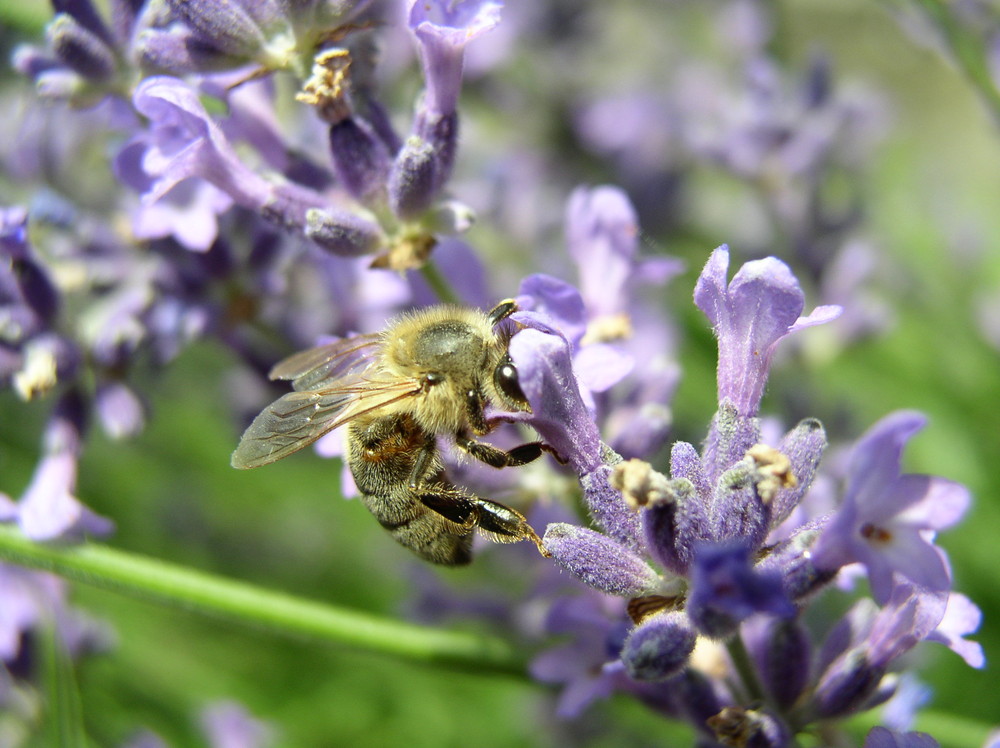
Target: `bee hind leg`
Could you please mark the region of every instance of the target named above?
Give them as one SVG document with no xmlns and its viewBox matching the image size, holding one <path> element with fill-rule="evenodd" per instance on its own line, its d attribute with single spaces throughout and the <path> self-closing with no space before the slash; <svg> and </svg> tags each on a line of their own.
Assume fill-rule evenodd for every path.
<svg viewBox="0 0 1000 748">
<path fill-rule="evenodd" d="M 548 558 L 552 556 L 545 548 L 541 539 L 520 513 L 502 504 L 477 497 L 478 521 L 478 527 L 484 535 L 497 542 L 515 542 L 521 540 L 528 540 L 534 543 L 542 556 Z"/>
</svg>

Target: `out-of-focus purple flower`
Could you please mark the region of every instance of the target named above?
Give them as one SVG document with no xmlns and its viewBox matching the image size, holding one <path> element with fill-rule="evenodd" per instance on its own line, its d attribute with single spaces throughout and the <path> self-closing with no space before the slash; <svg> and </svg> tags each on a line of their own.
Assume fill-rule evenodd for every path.
<svg viewBox="0 0 1000 748">
<path fill-rule="evenodd" d="M 943 619 L 935 630 L 926 638 L 930 641 L 940 642 L 951 649 L 964 659 L 969 666 L 979 669 L 984 668 L 986 663 L 982 644 L 962 638 L 979 630 L 982 618 L 982 612 L 968 597 L 960 593 L 952 592 L 949 596 Z"/>
<path fill-rule="evenodd" d="M 45 454 L 37 466 L 32 479 L 18 502 L 17 521 L 25 535 L 31 539 L 43 541 L 91 535 L 107 535 L 115 527 L 111 521 L 96 514 L 81 503 L 74 495 L 76 481 L 77 461 L 81 450 L 84 421 L 83 403 L 75 393 L 70 392 L 62 397 L 46 428 L 44 439 Z"/>
<path fill-rule="evenodd" d="M 885 705 L 882 711 L 882 724 L 894 730 L 908 730 L 913 724 L 917 716 L 917 712 L 931 700 L 933 692 L 931 688 L 919 681 L 912 673 L 904 672 L 900 677 L 893 696 Z"/>
<path fill-rule="evenodd" d="M 255 718 L 239 703 L 231 701 L 220 701 L 206 707 L 201 716 L 201 724 L 212 748 L 262 748 L 273 744 L 274 732 L 270 725 Z"/>
<path fill-rule="evenodd" d="M 495 27 L 499 22 L 502 3 L 494 0 L 408 0 L 408 25 L 418 40 L 426 87 L 426 104 L 429 110 L 439 116 L 454 113 L 461 84 L 465 45 L 475 38 Z"/>
<path fill-rule="evenodd" d="M 122 439 L 137 435 L 144 428 L 146 408 L 139 396 L 127 385 L 120 381 L 107 381 L 98 385 L 95 395 L 95 412 L 105 432 L 113 439 Z"/>
<path fill-rule="evenodd" d="M 629 678 L 619 657 L 627 632 L 621 604 L 618 600 L 600 599 L 595 596 L 558 599 L 549 611 L 546 630 L 554 634 L 571 634 L 573 642 L 546 651 L 532 661 L 530 668 L 533 677 L 544 682 L 565 684 L 556 709 L 558 716 L 565 718 L 577 717 L 595 700 L 607 698 L 617 690 L 634 690 L 636 684 Z"/>
<path fill-rule="evenodd" d="M 899 584 L 894 589 L 887 605 L 881 611 L 875 612 L 872 605 L 863 600 L 856 604 L 852 610 L 830 633 L 820 654 L 820 663 L 830 663 L 824 667 L 813 696 L 817 715 L 824 717 L 844 716 L 870 707 L 872 699 L 878 697 L 877 690 L 891 663 L 930 635 L 942 619 L 946 603 L 944 594 L 921 591 L 907 584 Z"/>
<path fill-rule="evenodd" d="M 714 251 L 698 280 L 695 291 L 695 302 L 713 324 L 719 345 L 718 386 L 719 404 L 729 402 L 741 417 L 752 417 L 757 413 L 777 344 L 788 335 L 809 326 L 825 323 L 839 316 L 841 308 L 833 306 L 820 306 L 806 317 L 800 316 L 804 307 L 804 294 L 787 265 L 774 257 L 745 263 L 730 281 L 726 281 L 729 259 L 728 247 L 724 245 Z"/>
<path fill-rule="evenodd" d="M 640 232 L 637 215 L 626 194 L 618 188 L 610 186 L 577 187 L 567 202 L 565 225 L 567 250 L 577 265 L 580 277 L 580 296 L 586 300 L 587 320 L 592 321 L 627 314 L 633 305 L 634 288 L 641 283 L 661 284 L 682 270 L 682 262 L 674 259 L 639 259 L 637 255 Z"/>
<path fill-rule="evenodd" d="M 117 171 L 124 181 L 143 193 L 142 202 L 148 206 L 158 201 L 184 181 L 194 177 L 204 179 L 223 192 L 239 205 L 291 227 L 303 228 L 308 209 L 326 207 L 326 200 L 302 187 L 272 182 L 259 175 L 241 161 L 220 128 L 207 113 L 194 90 L 178 79 L 164 76 L 147 78 L 136 90 L 132 101 L 136 109 L 151 120 L 149 130 L 135 139 L 123 149 L 116 162 Z M 214 203 L 219 207 L 229 207 L 222 203 Z"/>
<path fill-rule="evenodd" d="M 598 342 L 583 344 L 587 329 L 587 311 L 579 291 L 570 284 L 552 276 L 537 274 L 529 276 L 522 281 L 517 301 L 520 308 L 531 314 L 545 326 L 559 331 L 571 346 L 573 357 L 573 369 L 581 386 L 580 393 L 589 410 L 594 410 L 593 393 L 605 391 L 623 379 L 633 368 L 632 358 L 615 345 Z"/>
<path fill-rule="evenodd" d="M 950 588 L 951 576 L 942 551 L 932 544 L 929 534 L 953 525 L 963 516 L 970 502 L 968 490 L 960 484 L 934 476 L 900 474 L 901 455 L 906 442 L 926 424 L 925 416 L 912 411 L 899 411 L 884 418 L 872 427 L 857 443 L 852 454 L 844 501 L 813 549 L 813 560 L 818 568 L 835 569 L 853 562 L 865 564 L 875 599 L 883 603 L 889 599 L 895 575 L 902 576 L 923 587 L 936 591 L 946 591 Z"/>
<path fill-rule="evenodd" d="M 928 734 L 917 732 L 899 732 L 882 727 L 874 727 L 869 731 L 862 748 L 940 748 L 940 744 Z"/>
</svg>

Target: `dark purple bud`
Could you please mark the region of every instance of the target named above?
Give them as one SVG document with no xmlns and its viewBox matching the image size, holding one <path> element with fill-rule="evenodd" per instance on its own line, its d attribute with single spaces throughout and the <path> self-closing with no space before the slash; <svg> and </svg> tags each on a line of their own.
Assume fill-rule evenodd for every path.
<svg viewBox="0 0 1000 748">
<path fill-rule="evenodd" d="M 637 597 L 649 594 L 658 588 L 660 581 L 659 575 L 641 558 L 630 549 L 607 536 L 585 528 L 563 523 L 549 524 L 542 542 L 558 565 L 592 587 L 606 593 L 623 597 Z"/>
<path fill-rule="evenodd" d="M 245 57 L 253 57 L 265 44 L 264 34 L 240 2 L 218 2 L 218 0 L 166 0 L 173 14 L 185 24 L 195 30 L 221 50 L 229 54 Z"/>
<path fill-rule="evenodd" d="M 645 620 L 632 631 L 625 643 L 621 653 L 621 658 L 629 675 L 636 681 L 653 682 L 665 680 L 676 675 L 685 667 L 694 648 L 697 635 L 683 612 L 670 612 L 656 615 Z"/>
<path fill-rule="evenodd" d="M 797 619 L 769 620 L 754 652 L 760 678 L 777 705 L 785 709 L 795 703 L 809 681 L 810 671 L 811 643 L 808 631 Z"/>
<path fill-rule="evenodd" d="M 722 402 L 712 420 L 702 453 L 702 464 L 707 480 L 711 483 L 716 482 L 724 471 L 728 470 L 744 458 L 748 450 L 760 441 L 760 427 L 759 420 L 753 417 L 741 416 L 729 402 Z"/>
<path fill-rule="evenodd" d="M 740 539 L 750 548 L 760 548 L 770 528 L 770 507 L 761 497 L 756 485 L 757 471 L 753 461 L 749 458 L 738 463 L 719 477 L 710 511 L 713 538 L 721 541 Z"/>
<path fill-rule="evenodd" d="M 59 13 L 48 26 L 46 32 L 48 40 L 55 54 L 63 63 L 83 77 L 98 82 L 108 80 L 114 76 L 116 69 L 116 61 L 114 53 L 102 40 L 75 21 L 72 17 Z"/>
<path fill-rule="evenodd" d="M 445 185 L 452 174 L 458 142 L 459 132 L 458 114 L 454 112 L 444 114 L 426 110 L 421 107 L 417 114 L 414 129 L 415 135 L 430 146 L 435 158 L 434 189 L 439 192 Z"/>
<path fill-rule="evenodd" d="M 580 479 L 584 494 L 584 501 L 596 523 L 612 537 L 634 551 L 641 549 L 641 533 L 639 516 L 627 506 L 620 491 L 614 488 L 611 483 L 613 467 L 605 464 L 584 475 Z"/>
<path fill-rule="evenodd" d="M 389 154 L 385 145 L 364 121 L 352 116 L 330 125 L 329 138 L 334 169 L 341 184 L 355 198 L 365 203 L 374 201 L 384 194 L 390 166 Z"/>
<path fill-rule="evenodd" d="M 940 744 L 929 734 L 918 732 L 909 732 L 903 733 L 883 727 L 878 726 L 871 729 L 866 737 L 862 748 L 940 748 Z M 986 747 L 994 746 L 995 742 L 987 742 Z"/>
<path fill-rule="evenodd" d="M 397 216 L 404 219 L 415 217 L 428 209 L 443 188 L 451 174 L 457 147 L 458 117 L 456 113 L 441 115 L 421 110 L 418 114 L 414 134 L 410 136 L 397 156 L 389 176 L 389 192 L 390 204 Z"/>
<path fill-rule="evenodd" d="M 837 572 L 816 568 L 812 560 L 811 548 L 828 520 L 824 518 L 799 529 L 794 536 L 781 543 L 768 554 L 758 565 L 758 569 L 777 572 L 783 579 L 785 591 L 792 601 L 799 602 L 822 589 L 835 579 Z"/>
<path fill-rule="evenodd" d="M 52 6 L 55 14 L 60 15 L 64 14 L 71 17 L 74 22 L 105 43 L 109 47 L 114 47 L 114 39 L 93 4 L 90 0 L 52 0 Z"/>
<path fill-rule="evenodd" d="M 802 421 L 783 437 L 777 449 L 790 460 L 791 472 L 795 479 L 796 485 L 777 491 L 771 505 L 771 527 L 777 526 L 787 518 L 798 504 L 811 485 L 827 444 L 825 429 L 818 420 L 810 418 Z"/>
<path fill-rule="evenodd" d="M 704 539 L 701 535 L 707 526 L 703 511 L 703 505 L 692 484 L 685 479 L 670 480 L 673 500 L 648 504 L 640 513 L 646 545 L 654 559 L 676 575 L 687 575 L 696 543 Z"/>
<path fill-rule="evenodd" d="M 815 690 L 813 708 L 817 717 L 822 718 L 843 717 L 858 711 L 875 691 L 885 673 L 885 669 L 873 665 L 863 648 L 856 648 L 848 651 L 834 662 L 821 678 Z"/>
<path fill-rule="evenodd" d="M 385 243 L 385 239 L 379 227 L 374 223 L 346 211 L 335 211 L 331 209 L 310 209 L 306 215 L 305 235 L 323 249 L 338 256 L 353 257 L 373 252 Z"/>
<path fill-rule="evenodd" d="M 689 723 L 698 726 L 704 726 L 710 718 L 719 713 L 722 707 L 718 693 L 712 681 L 699 670 L 692 668 L 687 668 L 680 675 L 668 682 L 679 712 L 684 715 Z"/>
<path fill-rule="evenodd" d="M 754 613 L 763 612 L 785 618 L 793 616 L 796 610 L 785 594 L 780 575 L 774 572 L 762 571 L 751 567 L 750 547 L 738 541 L 721 544 L 702 544 L 696 549 L 695 560 L 691 573 L 691 585 L 686 610 L 692 621 L 699 631 L 707 636 L 718 639 L 732 635 L 742 621 Z"/>
<path fill-rule="evenodd" d="M 388 180 L 388 194 L 390 206 L 396 216 L 404 220 L 415 218 L 427 210 L 431 205 L 436 194 L 435 186 L 437 181 L 435 177 L 436 163 L 434 151 L 430 144 L 412 135 L 406 142 L 393 163 Z"/>
<path fill-rule="evenodd" d="M 717 714 L 707 720 L 707 725 L 714 733 L 720 744 L 726 746 L 739 746 L 739 748 L 786 748 L 790 743 L 792 735 L 790 729 L 778 718 L 767 712 L 736 707 L 726 707 Z"/>
<path fill-rule="evenodd" d="M 146 29 L 140 32 L 133 46 L 133 50 L 144 68 L 156 72 L 166 72 L 181 74 L 218 69 L 235 61 L 217 48 L 210 45 L 196 32 L 185 26 L 174 25 L 168 29 Z"/>
</svg>

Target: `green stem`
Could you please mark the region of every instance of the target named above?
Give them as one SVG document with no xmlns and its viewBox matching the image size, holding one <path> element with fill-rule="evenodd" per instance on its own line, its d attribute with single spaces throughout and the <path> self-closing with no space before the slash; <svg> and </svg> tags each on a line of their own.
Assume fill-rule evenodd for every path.
<svg viewBox="0 0 1000 748">
<path fill-rule="evenodd" d="M 382 618 L 272 591 L 93 543 L 64 547 L 40 544 L 27 540 L 16 528 L 0 524 L 0 560 L 57 574 L 66 579 L 165 605 L 273 631 L 285 635 L 327 640 L 363 649 L 447 667 L 483 673 L 524 675 L 524 660 L 511 644 L 498 637 L 465 632 L 447 631 Z"/>
<path fill-rule="evenodd" d="M 740 636 L 736 635 L 729 639 L 726 646 L 734 667 L 749 701 L 765 701 L 766 695 L 757 675 L 756 670 L 748 652 Z"/>
<path fill-rule="evenodd" d="M 984 41 L 963 27 L 950 10 L 949 4 L 940 0 L 912 0 L 938 28 L 949 48 L 956 64 L 983 100 L 993 117 L 995 124 L 1000 124 L 1000 94 L 990 72 Z"/>
<path fill-rule="evenodd" d="M 462 305 L 461 299 L 430 259 L 421 266 L 420 271 L 424 278 L 440 301 L 447 304 Z"/>
</svg>

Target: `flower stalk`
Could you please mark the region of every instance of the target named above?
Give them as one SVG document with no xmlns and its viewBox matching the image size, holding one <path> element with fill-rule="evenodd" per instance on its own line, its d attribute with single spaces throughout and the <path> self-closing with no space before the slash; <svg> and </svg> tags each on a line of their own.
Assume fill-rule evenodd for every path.
<svg viewBox="0 0 1000 748">
<path fill-rule="evenodd" d="M 524 662 L 511 644 L 496 637 L 409 624 L 297 597 L 93 543 L 64 547 L 33 543 L 11 526 L 0 526 L 0 561 L 51 572 L 70 580 L 140 599 L 289 636 L 327 641 L 443 667 L 485 674 L 524 675 Z"/>
</svg>

